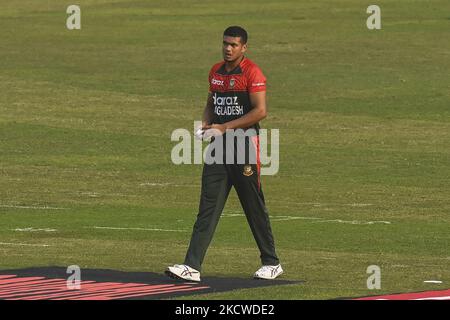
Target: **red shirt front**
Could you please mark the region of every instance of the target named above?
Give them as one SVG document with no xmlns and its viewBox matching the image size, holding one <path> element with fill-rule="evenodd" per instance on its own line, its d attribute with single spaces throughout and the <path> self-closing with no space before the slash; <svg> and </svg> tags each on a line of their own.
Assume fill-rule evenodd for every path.
<svg viewBox="0 0 450 320">
<path fill-rule="evenodd" d="M 225 61 L 221 61 L 213 66 L 209 74 L 209 91 L 213 94 L 214 114 L 213 123 L 217 123 L 221 124 L 227 122 L 240 118 L 252 109 L 249 94 L 255 92 L 266 91 L 266 79 L 259 67 L 249 59 L 245 57 L 233 71 L 226 72 L 225 67 Z M 260 125 L 257 123 L 251 127 L 258 131 Z"/>
</svg>

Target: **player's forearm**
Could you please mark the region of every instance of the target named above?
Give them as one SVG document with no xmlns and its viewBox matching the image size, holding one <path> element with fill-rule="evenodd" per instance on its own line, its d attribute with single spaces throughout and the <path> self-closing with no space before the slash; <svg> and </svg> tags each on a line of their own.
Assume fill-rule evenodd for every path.
<svg viewBox="0 0 450 320">
<path fill-rule="evenodd" d="M 203 126 L 211 124 L 213 120 L 213 103 L 211 95 L 209 93 L 206 105 L 203 112 L 202 121 Z"/>
<path fill-rule="evenodd" d="M 204 126 L 212 123 L 212 116 L 210 110 L 210 109 L 207 104 L 204 110 L 202 120 L 203 127 Z"/>
<path fill-rule="evenodd" d="M 252 126 L 262 120 L 266 117 L 266 113 L 265 109 L 255 108 L 249 112 L 245 115 L 240 118 L 227 122 L 224 124 L 227 130 L 228 129 L 244 129 Z"/>
</svg>

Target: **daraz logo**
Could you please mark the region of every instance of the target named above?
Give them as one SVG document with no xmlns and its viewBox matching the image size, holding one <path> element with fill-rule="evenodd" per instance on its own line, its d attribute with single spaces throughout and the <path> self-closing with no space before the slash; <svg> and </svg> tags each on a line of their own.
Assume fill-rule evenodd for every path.
<svg viewBox="0 0 450 320">
<path fill-rule="evenodd" d="M 235 106 L 239 105 L 238 98 L 237 96 L 227 97 L 221 97 L 216 95 L 218 94 L 214 93 L 213 98 L 213 102 L 215 106 Z"/>
<path fill-rule="evenodd" d="M 214 85 L 219 85 L 224 86 L 224 81 L 215 79 L 214 78 L 211 80 L 211 84 Z"/>
</svg>

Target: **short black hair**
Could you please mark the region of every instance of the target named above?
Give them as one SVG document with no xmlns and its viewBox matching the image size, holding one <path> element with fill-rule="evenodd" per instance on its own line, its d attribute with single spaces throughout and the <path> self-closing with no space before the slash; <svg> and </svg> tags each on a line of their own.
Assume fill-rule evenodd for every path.
<svg viewBox="0 0 450 320">
<path fill-rule="evenodd" d="M 242 38 L 241 39 L 241 43 L 243 44 L 245 44 L 247 43 L 248 35 L 246 31 L 246 30 L 239 26 L 231 26 L 224 30 L 223 36 L 238 37 Z"/>
</svg>

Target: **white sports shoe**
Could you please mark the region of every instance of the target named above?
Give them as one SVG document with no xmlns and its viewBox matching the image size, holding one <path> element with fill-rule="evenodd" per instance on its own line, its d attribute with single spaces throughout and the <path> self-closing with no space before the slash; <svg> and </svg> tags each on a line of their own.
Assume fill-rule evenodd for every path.
<svg viewBox="0 0 450 320">
<path fill-rule="evenodd" d="M 258 270 L 255 272 L 254 277 L 256 279 L 262 279 L 271 280 L 276 278 L 282 274 L 283 272 L 283 268 L 282 270 L 281 264 L 279 264 L 275 266 L 268 266 L 270 265 L 263 266 Z"/>
<path fill-rule="evenodd" d="M 200 282 L 200 272 L 195 269 L 192 268 L 187 265 L 182 264 L 182 265 L 175 264 L 174 266 L 169 266 L 165 272 L 165 274 L 172 278 L 196 282 Z"/>
</svg>

